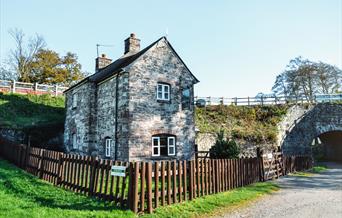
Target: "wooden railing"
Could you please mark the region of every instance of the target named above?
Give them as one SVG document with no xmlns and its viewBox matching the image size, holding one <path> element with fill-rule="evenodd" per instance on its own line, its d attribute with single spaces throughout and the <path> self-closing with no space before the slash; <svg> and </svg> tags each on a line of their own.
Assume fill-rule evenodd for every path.
<svg viewBox="0 0 342 218">
<path fill-rule="evenodd" d="M 50 85 L 34 83 L 27 83 L 14 81 L 4 80 L 0 80 L 0 92 L 3 92 L 7 93 L 7 92 L 23 94 L 51 94 L 56 96 L 58 95 L 62 95 L 63 93 L 68 87 L 61 86 L 57 85 Z"/>
<path fill-rule="evenodd" d="M 237 97 L 233 98 L 219 97 L 197 97 L 199 96 L 194 97 L 194 102 L 200 104 L 199 101 L 205 102 L 206 105 L 229 105 L 242 106 L 265 105 L 291 104 L 293 104 L 316 103 L 342 101 L 342 94 L 323 94 L 319 95 L 315 95 L 312 99 L 309 99 L 305 96 L 271 96 L 249 97 Z"/>
<path fill-rule="evenodd" d="M 57 186 L 63 187 L 72 191 L 88 195 L 105 201 L 109 201 L 122 208 L 128 208 L 136 213 L 141 212 L 151 213 L 157 207 L 192 200 L 196 198 L 225 191 L 244 186 L 257 182 L 275 178 L 297 170 L 309 169 L 312 165 L 312 160 L 310 156 L 298 156 L 284 157 L 279 153 L 274 154 L 275 161 L 269 160 L 267 156 L 263 157 L 232 159 L 203 159 L 145 162 L 137 162 L 133 163 L 99 159 L 94 157 L 69 154 L 21 145 L 0 141 L 0 156 L 32 174 L 52 183 Z M 110 173 L 113 166 L 125 166 L 124 176 L 115 176 Z"/>
</svg>

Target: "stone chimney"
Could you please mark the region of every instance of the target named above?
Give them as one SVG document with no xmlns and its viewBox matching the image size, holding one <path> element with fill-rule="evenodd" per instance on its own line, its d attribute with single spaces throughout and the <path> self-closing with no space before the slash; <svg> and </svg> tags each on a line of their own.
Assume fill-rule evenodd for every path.
<svg viewBox="0 0 342 218">
<path fill-rule="evenodd" d="M 96 61 L 95 72 L 97 72 L 110 64 L 111 64 L 112 60 L 112 59 L 107 58 L 105 54 L 101 54 L 101 56 L 96 58 Z"/>
<path fill-rule="evenodd" d="M 124 54 L 129 53 L 127 52 L 136 53 L 140 51 L 140 39 L 137 39 L 134 33 L 132 33 L 131 32 L 130 37 L 128 37 L 125 41 L 125 50 Z"/>
</svg>

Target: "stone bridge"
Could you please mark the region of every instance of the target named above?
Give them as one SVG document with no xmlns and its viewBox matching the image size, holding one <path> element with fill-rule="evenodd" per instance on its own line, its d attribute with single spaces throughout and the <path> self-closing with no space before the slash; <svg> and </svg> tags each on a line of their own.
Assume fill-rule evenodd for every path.
<svg viewBox="0 0 342 218">
<path fill-rule="evenodd" d="M 324 137 L 325 134 L 331 133 L 335 134 L 333 141 L 327 143 L 330 143 L 328 151 L 332 156 L 339 157 L 341 161 L 342 159 L 342 104 L 334 103 L 320 103 L 304 109 L 304 106 L 296 106 L 291 109 L 284 120 L 280 125 L 280 137 L 279 144 L 285 153 L 290 154 L 304 154 L 311 153 L 312 143 L 323 143 L 322 139 L 330 141 L 332 137 Z"/>
</svg>

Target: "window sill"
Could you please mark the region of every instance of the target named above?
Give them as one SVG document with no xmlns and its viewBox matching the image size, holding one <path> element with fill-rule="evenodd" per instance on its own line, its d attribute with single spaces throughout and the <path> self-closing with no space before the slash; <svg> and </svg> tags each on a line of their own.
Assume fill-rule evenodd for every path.
<svg viewBox="0 0 342 218">
<path fill-rule="evenodd" d="M 167 100 L 157 99 L 157 102 L 160 103 L 169 103 L 170 105 L 171 101 L 172 100 Z"/>
<path fill-rule="evenodd" d="M 177 159 L 176 155 L 172 156 L 153 156 L 152 155 L 151 160 L 177 160 Z"/>
</svg>

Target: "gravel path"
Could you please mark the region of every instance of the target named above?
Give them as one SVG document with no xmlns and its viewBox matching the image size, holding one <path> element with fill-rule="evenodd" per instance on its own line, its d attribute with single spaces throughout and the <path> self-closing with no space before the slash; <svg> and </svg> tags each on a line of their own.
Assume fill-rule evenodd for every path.
<svg viewBox="0 0 342 218">
<path fill-rule="evenodd" d="M 216 217 L 263 217 L 298 217 L 302 218 L 307 217 L 312 218 L 321 217 L 328 218 L 333 217 L 342 218 L 342 164 L 338 164 L 328 163 L 329 169 L 320 174 L 316 174 L 311 177 L 285 176 L 276 181 L 280 186 L 281 190 L 269 196 L 263 198 L 245 208 L 242 208 L 227 214 Z"/>
</svg>

